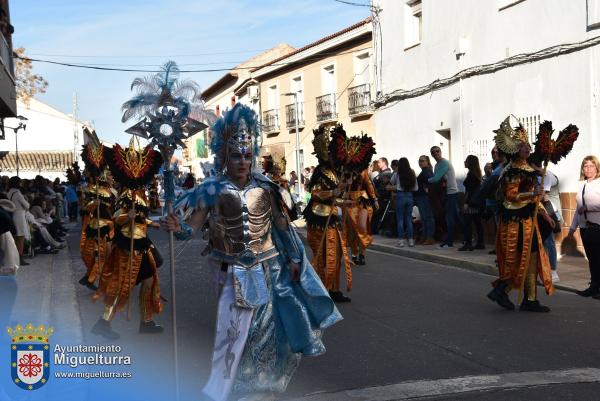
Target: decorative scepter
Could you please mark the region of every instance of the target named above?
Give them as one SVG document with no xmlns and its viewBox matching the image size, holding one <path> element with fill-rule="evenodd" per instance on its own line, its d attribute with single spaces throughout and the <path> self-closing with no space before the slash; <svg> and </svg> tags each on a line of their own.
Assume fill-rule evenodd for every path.
<svg viewBox="0 0 600 401">
<path fill-rule="evenodd" d="M 191 80 L 179 80 L 179 70 L 175 62 L 169 61 L 162 67 L 160 72 L 151 77 L 134 79 L 130 89 L 137 89 L 137 95 L 122 105 L 123 114 L 122 122 L 127 122 L 131 117 L 137 116 L 143 118 L 125 132 L 150 140 L 150 146 L 157 146 L 163 157 L 163 185 L 165 196 L 165 208 L 168 213 L 172 213 L 175 197 L 173 173 L 170 162 L 174 152 L 179 147 L 185 147 L 183 140 L 205 129 L 208 126 L 197 119 L 204 115 L 200 94 L 199 86 Z M 179 399 L 179 387 L 177 339 L 175 267 L 174 241 L 173 233 L 169 232 L 170 277 L 171 281 L 171 302 L 174 363 L 174 371 L 176 383 L 176 398 Z"/>
</svg>

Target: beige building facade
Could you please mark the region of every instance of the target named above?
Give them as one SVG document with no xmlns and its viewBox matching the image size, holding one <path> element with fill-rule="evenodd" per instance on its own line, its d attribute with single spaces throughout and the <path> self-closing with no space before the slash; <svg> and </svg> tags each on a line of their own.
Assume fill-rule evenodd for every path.
<svg viewBox="0 0 600 401">
<path fill-rule="evenodd" d="M 251 73 L 252 78 L 260 84 L 260 114 L 263 131 L 263 141 L 261 154 L 272 154 L 276 162 L 284 158 L 286 163 L 285 172 L 288 177 L 291 171 L 297 171 L 296 156 L 296 125 L 295 98 L 298 102 L 299 160 L 300 169 L 318 164 L 316 158 L 312 153 L 313 130 L 321 124 L 332 126 L 338 123 L 342 123 L 348 135 L 357 135 L 364 131 L 378 141 L 374 130 L 373 113 L 370 104 L 374 96 L 372 50 L 372 26 L 370 17 L 343 30 L 328 36 L 265 64 Z"/>
<path fill-rule="evenodd" d="M 249 106 L 258 114 L 260 113 L 259 106 L 259 90 L 258 83 L 251 78 L 251 69 L 296 50 L 287 44 L 280 44 L 272 48 L 252 57 L 229 71 L 202 92 L 202 98 L 205 103 L 205 108 L 213 112 L 218 116 L 238 102 Z M 185 140 L 186 146 L 182 153 L 182 164 L 184 172 L 192 172 L 197 177 L 204 177 L 200 164 L 202 162 L 212 162 L 213 158 L 209 150 L 210 130 L 207 129 Z"/>
</svg>

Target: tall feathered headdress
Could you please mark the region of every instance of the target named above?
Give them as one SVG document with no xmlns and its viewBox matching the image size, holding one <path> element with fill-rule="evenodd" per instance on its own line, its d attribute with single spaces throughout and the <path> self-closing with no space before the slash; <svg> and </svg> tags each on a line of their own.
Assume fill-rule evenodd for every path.
<svg viewBox="0 0 600 401">
<path fill-rule="evenodd" d="M 101 143 L 95 131 L 96 130 L 91 130 L 87 127 L 83 127 L 83 132 L 88 141 L 82 148 L 81 157 L 85 164 L 85 167 L 93 177 L 100 177 L 106 168 L 109 149 Z"/>
<path fill-rule="evenodd" d="M 77 161 L 73 162 L 75 163 L 72 163 L 71 167 L 67 168 L 66 173 L 67 181 L 71 184 L 76 185 L 80 183 L 81 181 L 82 176 L 81 171 L 79 165 Z"/>
<path fill-rule="evenodd" d="M 353 136 L 348 138 L 342 124 L 338 124 L 332 129 L 331 138 L 331 142 L 329 147 L 333 160 L 334 166 L 339 169 L 351 173 L 358 173 L 368 168 L 371 162 L 373 156 L 376 152 L 374 145 L 373 139 L 367 135 L 363 133 L 359 136 Z"/>
<path fill-rule="evenodd" d="M 134 189 L 142 187 L 150 183 L 159 170 L 163 161 L 161 154 L 153 149 L 149 146 L 143 149 L 136 149 L 133 136 L 127 148 L 123 148 L 118 144 L 114 144 L 108 165 L 113 176 L 117 181 L 127 188 Z"/>
<path fill-rule="evenodd" d="M 510 123 L 510 115 L 501 123 L 499 128 L 493 131 L 496 135 L 494 138 L 496 145 L 501 151 L 508 155 L 514 155 L 518 152 L 520 143 L 525 143 L 529 144 L 527 132 L 520 122 L 516 128 L 513 128 Z"/>
<path fill-rule="evenodd" d="M 533 157 L 540 162 L 550 162 L 557 164 L 559 160 L 567 155 L 572 149 L 579 134 L 578 127 L 572 124 L 570 124 L 561 131 L 560 131 L 556 140 L 552 139 L 552 135 L 554 131 L 552 127 L 552 122 L 547 120 L 540 124 L 534 147 L 534 152 Z"/>
<path fill-rule="evenodd" d="M 254 157 L 258 156 L 261 144 L 260 128 L 256 114 L 250 107 L 237 103 L 221 117 L 216 122 L 212 127 L 212 131 L 210 147 L 215 159 L 215 170 L 222 173 L 226 166 L 230 149 L 236 149 L 243 153 L 251 149 Z"/>
</svg>

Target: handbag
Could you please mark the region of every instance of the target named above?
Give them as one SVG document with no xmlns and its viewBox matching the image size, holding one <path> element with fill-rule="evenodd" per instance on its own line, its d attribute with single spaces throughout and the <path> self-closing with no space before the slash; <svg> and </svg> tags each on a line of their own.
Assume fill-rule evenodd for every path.
<svg viewBox="0 0 600 401">
<path fill-rule="evenodd" d="M 249 267 L 236 264 L 232 265 L 234 290 L 236 306 L 243 308 L 252 309 L 256 308 L 267 303 L 269 298 L 265 275 L 261 262 L 253 266 Z"/>
<path fill-rule="evenodd" d="M 557 215 L 553 205 L 549 200 L 547 200 L 542 202 L 542 204 L 545 209 L 547 213 L 552 219 L 554 223 L 554 227 L 552 228 L 552 232 L 555 233 L 560 233 L 561 231 L 561 223 Z"/>
</svg>

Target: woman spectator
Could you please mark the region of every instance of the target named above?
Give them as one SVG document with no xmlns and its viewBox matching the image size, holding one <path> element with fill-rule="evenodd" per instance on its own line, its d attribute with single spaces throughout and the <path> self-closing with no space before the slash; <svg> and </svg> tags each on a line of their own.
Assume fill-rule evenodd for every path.
<svg viewBox="0 0 600 401">
<path fill-rule="evenodd" d="M 60 237 L 64 235 L 64 231 L 57 220 L 53 220 L 51 214 L 46 213 L 47 207 L 47 202 L 43 196 L 38 196 L 33 199 L 31 204 L 30 211 L 32 215 L 33 215 L 37 222 L 45 226 L 50 234 L 55 240 L 60 241 L 61 239 Z"/>
<path fill-rule="evenodd" d="M 24 197 L 20 190 L 21 180 L 18 176 L 12 176 L 9 181 L 9 190 L 6 197 L 15 204 L 15 210 L 13 213 L 13 220 L 16 232 L 15 241 L 20 258 L 20 266 L 26 266 L 30 264 L 23 260 L 23 253 L 25 240 L 25 236 L 29 237 L 29 228 L 25 216 L 26 211 L 28 211 L 30 206 Z"/>
<path fill-rule="evenodd" d="M 375 183 L 375 181 L 379 174 L 381 170 L 379 166 L 379 161 L 375 159 L 369 167 L 368 171 L 370 179 Z"/>
<path fill-rule="evenodd" d="M 568 235 L 571 238 L 578 226 L 588 261 L 590 273 L 590 283 L 588 288 L 581 291 L 577 291 L 577 294 L 584 297 L 592 297 L 596 299 L 600 299 L 600 178 L 600 163 L 596 156 L 590 155 L 584 158 L 581 164 L 580 180 L 584 182 L 576 196 L 577 208 Z"/>
<path fill-rule="evenodd" d="M 482 180 L 482 176 L 478 158 L 474 155 L 468 155 L 465 160 L 464 165 L 468 172 L 463 184 L 465 188 L 465 200 L 463 209 L 464 227 L 464 245 L 457 250 L 462 251 L 471 251 L 474 249 L 485 249 L 483 232 L 482 215 L 484 203 L 484 199 L 478 200 Z M 472 244 L 472 229 L 475 224 L 477 241 L 474 248 Z"/>
<path fill-rule="evenodd" d="M 412 214 L 414 203 L 413 196 L 413 192 L 418 190 L 417 181 L 415 173 L 411 168 L 408 159 L 403 157 L 399 159 L 397 172 L 392 177 L 388 189 L 396 191 L 396 218 L 398 230 L 399 246 L 406 247 L 405 233 L 408 239 L 408 246 L 414 247 L 414 238 L 412 218 Z"/>
<path fill-rule="evenodd" d="M 418 208 L 423 225 L 423 234 L 421 244 L 426 245 L 431 245 L 436 243 L 433 237 L 434 236 L 435 224 L 430 199 L 428 179 L 433 176 L 433 169 L 428 155 L 421 155 L 418 161 L 421 171 L 417 178 L 418 190 L 413 194 L 415 204 Z"/>
</svg>

